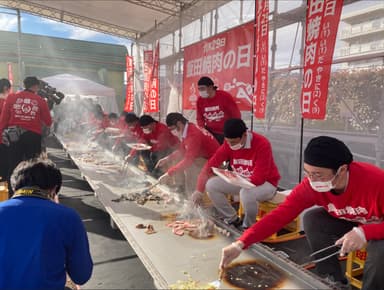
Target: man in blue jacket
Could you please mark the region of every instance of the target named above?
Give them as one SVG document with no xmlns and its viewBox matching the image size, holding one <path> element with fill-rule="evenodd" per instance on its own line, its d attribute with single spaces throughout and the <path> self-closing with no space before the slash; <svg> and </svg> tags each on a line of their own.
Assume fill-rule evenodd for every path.
<svg viewBox="0 0 384 290">
<path fill-rule="evenodd" d="M 15 169 L 11 178 L 11 184 L 15 194 L 11 199 L 0 203 L 0 289 L 64 289 L 67 273 L 75 284 L 84 284 L 89 280 L 92 274 L 93 264 L 90 254 L 87 235 L 79 215 L 72 209 L 54 202 L 62 184 L 62 175 L 53 162 L 47 159 L 38 158 L 21 162 Z"/>
</svg>

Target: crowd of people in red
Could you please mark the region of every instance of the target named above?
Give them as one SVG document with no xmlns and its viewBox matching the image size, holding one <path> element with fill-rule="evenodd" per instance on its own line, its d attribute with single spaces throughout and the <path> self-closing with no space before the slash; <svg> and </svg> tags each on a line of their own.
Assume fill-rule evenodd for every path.
<svg viewBox="0 0 384 290">
<path fill-rule="evenodd" d="M 202 77 L 198 82 L 199 97 L 197 103 L 195 124 L 178 111 L 167 114 L 165 124 L 149 115 L 138 116 L 131 112 L 123 112 L 120 117 L 113 113 L 106 114 L 100 105 L 89 103 L 83 104 L 85 113 L 80 116 L 77 125 L 86 127 L 89 137 L 124 155 L 125 162 L 143 166 L 147 172 L 155 177 L 163 184 L 184 185 L 183 192 L 194 206 L 200 206 L 205 192 L 227 225 L 239 228 L 243 233 L 237 241 L 223 249 L 220 267 L 224 268 L 247 247 L 264 239 L 285 226 L 304 210 L 317 204 L 317 208 L 309 210 L 304 217 L 304 227 L 310 247 L 314 252 L 333 243 L 341 246 L 341 254 L 366 247 L 368 255 L 364 270 L 363 289 L 384 289 L 384 279 L 379 270 L 384 263 L 384 170 L 373 165 L 355 161 L 348 147 L 340 140 L 325 135 L 311 139 L 304 153 L 304 165 L 305 177 L 301 183 L 295 186 L 288 198 L 278 207 L 255 224 L 259 202 L 271 199 L 275 195 L 281 175 L 274 159 L 272 147 L 268 139 L 260 134 L 249 130 L 243 120 L 234 98 L 226 92 L 219 90 L 209 77 Z M 8 180 L 12 171 L 20 161 L 28 159 L 41 153 L 41 126 L 51 126 L 52 120 L 46 102 L 37 95 L 39 80 L 32 76 L 24 80 L 25 90 L 8 96 L 10 85 L 6 80 L 0 80 L 0 131 L 2 135 L 0 146 L 2 178 Z M 348 285 L 337 259 L 333 257 L 317 264 L 319 274 L 326 276 L 339 285 Z M 214 174 L 213 169 L 225 167 L 246 181 L 252 186 L 235 184 Z M 244 218 L 240 219 L 236 211 L 228 201 L 227 195 L 238 195 L 244 211 Z"/>
</svg>

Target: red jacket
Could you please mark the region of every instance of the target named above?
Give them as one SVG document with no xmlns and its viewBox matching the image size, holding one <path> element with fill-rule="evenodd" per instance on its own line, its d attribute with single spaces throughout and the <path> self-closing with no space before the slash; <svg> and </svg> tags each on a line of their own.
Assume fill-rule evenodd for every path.
<svg viewBox="0 0 384 290">
<path fill-rule="evenodd" d="M 5 103 L 5 99 L 1 98 L 0 99 L 0 116 L 1 116 L 2 111 L 4 103 Z"/>
<path fill-rule="evenodd" d="M 332 216 L 338 218 L 360 223 L 367 240 L 384 240 L 384 170 L 367 163 L 357 162 L 352 162 L 349 167 L 349 181 L 345 192 L 340 195 L 335 195 L 330 192 L 322 193 L 317 192 L 312 189 L 307 178 L 294 188 L 281 205 L 257 222 L 239 238 L 247 247 L 266 238 L 279 230 L 299 215 L 305 209 L 315 205 L 322 206 Z"/>
<path fill-rule="evenodd" d="M 199 176 L 197 184 L 197 190 L 203 192 L 205 188 L 205 184 L 212 173 L 211 167 L 218 167 L 225 161 L 230 159 L 231 168 L 257 186 L 262 184 L 268 182 L 275 186 L 277 186 L 280 176 L 278 169 L 274 161 L 272 153 L 272 149 L 269 141 L 263 136 L 254 132 L 247 132 L 247 140 L 244 148 L 237 150 L 231 150 L 227 142 L 224 142 L 216 152 L 206 164 Z"/>
<path fill-rule="evenodd" d="M 52 123 L 52 121 L 48 106 L 45 100 L 38 95 L 29 91 L 25 90 L 14 94 L 10 94 L 7 98 L 4 104 L 0 120 L 0 132 L 1 132 L 8 127 L 13 126 L 18 126 L 26 130 L 41 134 L 41 129 L 43 124 L 49 127 Z"/>
<path fill-rule="evenodd" d="M 213 156 L 216 151 L 220 146 L 216 139 L 210 134 L 207 130 L 199 128 L 192 123 L 186 123 L 187 128 L 185 137 L 183 136 L 179 149 L 170 155 L 170 159 L 174 159 L 178 156 L 185 156 L 182 160 L 168 170 L 168 174 L 172 176 L 175 172 L 184 170 L 192 164 L 196 158 L 202 157 L 203 158 L 208 159 Z"/>
<path fill-rule="evenodd" d="M 1 119 L 1 115 L 4 103 L 5 103 L 5 99 L 0 98 L 0 117 Z M 0 144 L 2 144 L 1 132 L 3 131 L 0 131 Z"/>
<path fill-rule="evenodd" d="M 223 129 L 225 121 L 232 118 L 241 118 L 241 114 L 239 109 L 237 105 L 232 96 L 228 93 L 224 91 L 220 90 L 216 90 L 215 96 L 211 98 L 205 98 L 199 97 L 197 101 L 196 110 L 196 119 L 198 127 L 207 128 L 211 132 L 218 134 L 223 134 Z"/>
<path fill-rule="evenodd" d="M 163 151 L 171 148 L 175 148 L 179 143 L 179 141 L 177 137 L 172 134 L 166 125 L 159 122 L 156 122 L 155 126 L 153 130 L 150 134 L 144 134 L 144 132 L 141 136 L 141 139 L 146 143 L 152 146 L 151 150 L 152 152 Z"/>
</svg>

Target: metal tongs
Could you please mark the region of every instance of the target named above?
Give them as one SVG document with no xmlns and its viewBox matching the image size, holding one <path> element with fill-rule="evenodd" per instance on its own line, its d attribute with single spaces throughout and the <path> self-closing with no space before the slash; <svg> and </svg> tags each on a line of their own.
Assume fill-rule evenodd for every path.
<svg viewBox="0 0 384 290">
<path fill-rule="evenodd" d="M 325 260 L 333 256 L 340 254 L 341 250 L 342 249 L 338 249 L 338 250 L 324 257 L 313 260 L 310 261 L 301 265 L 301 267 L 305 267 L 312 264 L 316 264 L 317 263 Z M 337 245 L 333 244 L 333 245 L 323 248 L 310 254 L 310 257 L 312 257 L 325 251 L 334 248 L 339 248 L 340 246 L 341 245 Z"/>
</svg>

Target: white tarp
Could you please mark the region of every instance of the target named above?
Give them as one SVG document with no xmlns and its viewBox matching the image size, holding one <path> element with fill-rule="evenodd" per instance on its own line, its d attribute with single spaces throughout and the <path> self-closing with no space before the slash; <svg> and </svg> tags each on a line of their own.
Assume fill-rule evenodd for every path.
<svg viewBox="0 0 384 290">
<path fill-rule="evenodd" d="M 81 98 L 88 98 L 93 99 L 95 103 L 99 103 L 107 113 L 113 112 L 118 113 L 118 108 L 115 96 L 115 92 L 113 88 L 108 87 L 87 79 L 79 77 L 75 75 L 67 74 L 60 74 L 52 76 L 43 78 L 41 78 L 51 86 L 55 88 L 66 95 L 64 101 L 69 99 L 73 96 L 78 96 Z"/>
</svg>

